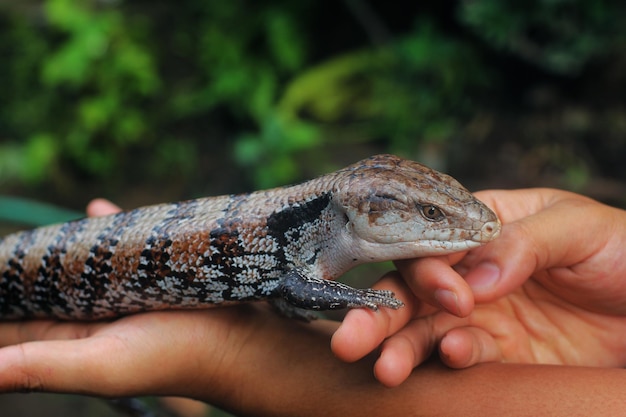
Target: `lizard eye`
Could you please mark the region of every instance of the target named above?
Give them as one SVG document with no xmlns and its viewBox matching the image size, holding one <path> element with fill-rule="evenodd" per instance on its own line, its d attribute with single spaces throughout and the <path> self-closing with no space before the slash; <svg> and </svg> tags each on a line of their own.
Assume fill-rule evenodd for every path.
<svg viewBox="0 0 626 417">
<path fill-rule="evenodd" d="M 439 221 L 443 219 L 445 217 L 442 211 L 437 207 L 433 205 L 426 205 L 421 207 L 421 211 L 423 215 L 427 220 L 434 221 Z"/>
</svg>

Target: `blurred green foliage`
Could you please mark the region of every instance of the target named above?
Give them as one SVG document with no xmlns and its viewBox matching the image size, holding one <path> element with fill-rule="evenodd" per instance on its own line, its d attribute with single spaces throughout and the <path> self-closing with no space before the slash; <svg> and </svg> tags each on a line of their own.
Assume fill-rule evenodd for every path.
<svg viewBox="0 0 626 417">
<path fill-rule="evenodd" d="M 577 74 L 589 60 L 613 49 L 624 42 L 625 34 L 622 29 L 626 12 L 625 3 L 618 1 L 558 0 L 518 0 L 510 1 L 488 0 L 465 0 L 460 3 L 459 19 L 496 48 L 507 51 L 551 71 L 568 75 Z"/>
<path fill-rule="evenodd" d="M 551 0 L 514 1 L 472 0 L 445 3 L 442 7 L 413 6 L 409 17 L 399 4 L 392 13 L 406 23 L 400 26 L 389 20 L 389 8 L 380 13 L 382 2 L 350 1 L 350 8 L 341 2 L 271 0 L 255 1 L 182 0 L 174 4 L 166 1 L 78 0 L 0 2 L 0 76 L 3 82 L 0 98 L 0 185 L 25 184 L 57 184 L 76 174 L 120 182 L 132 175 L 151 177 L 156 181 L 169 176 L 191 177 L 213 149 L 230 150 L 234 162 L 249 169 L 254 187 L 265 187 L 299 179 L 298 157 L 342 145 L 375 144 L 379 148 L 415 157 L 427 143 L 450 144 L 477 107 L 484 106 L 491 96 L 506 95 L 506 88 L 518 74 L 506 73 L 498 64 L 508 56 L 559 77 L 571 77 L 599 56 L 607 56 L 625 43 L 621 26 L 626 14 L 619 1 Z M 325 20 L 336 11 L 352 24 L 346 32 L 325 33 Z M 373 41 L 367 36 L 373 29 L 350 13 L 360 9 L 384 32 Z"/>
</svg>

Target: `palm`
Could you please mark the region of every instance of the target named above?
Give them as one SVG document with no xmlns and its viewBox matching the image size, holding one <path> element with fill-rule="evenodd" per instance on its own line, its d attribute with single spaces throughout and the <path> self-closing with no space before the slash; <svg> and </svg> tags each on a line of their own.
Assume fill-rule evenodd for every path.
<svg viewBox="0 0 626 417">
<path fill-rule="evenodd" d="M 519 363 L 561 364 L 595 366 L 622 366 L 624 359 L 622 350 L 624 332 L 626 328 L 626 318 L 603 313 L 593 312 L 570 302 L 548 290 L 536 280 L 529 280 L 520 288 L 492 303 L 478 304 L 475 310 L 469 317 L 462 319 L 443 313 L 438 313 L 433 319 L 437 327 L 442 329 L 466 320 L 466 325 L 479 329 L 490 336 L 500 352 L 501 361 Z"/>
</svg>

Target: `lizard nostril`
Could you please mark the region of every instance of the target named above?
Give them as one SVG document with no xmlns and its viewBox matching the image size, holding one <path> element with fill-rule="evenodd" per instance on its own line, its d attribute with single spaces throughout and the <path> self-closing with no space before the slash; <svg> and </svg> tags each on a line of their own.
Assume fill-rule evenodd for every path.
<svg viewBox="0 0 626 417">
<path fill-rule="evenodd" d="M 481 229 L 481 234 L 485 240 L 489 240 L 493 239 L 499 235 L 500 229 L 500 222 L 498 221 L 491 221 L 493 222 L 488 222 L 483 225 Z"/>
</svg>

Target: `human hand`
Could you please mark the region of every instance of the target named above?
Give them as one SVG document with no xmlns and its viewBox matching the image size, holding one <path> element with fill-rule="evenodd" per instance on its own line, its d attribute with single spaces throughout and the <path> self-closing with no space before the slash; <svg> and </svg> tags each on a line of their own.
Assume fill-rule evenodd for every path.
<svg viewBox="0 0 626 417">
<path fill-rule="evenodd" d="M 342 359 L 353 362 L 382 343 L 380 356 L 375 365 L 376 376 L 385 385 L 394 386 L 404 381 L 411 371 L 438 347 L 441 358 L 449 367 L 464 368 L 482 362 L 496 361 L 524 363 L 542 363 L 620 367 L 626 364 L 626 266 L 626 212 L 569 192 L 545 189 L 512 191 L 484 191 L 476 195 L 495 210 L 503 223 L 502 236 L 485 246 L 462 254 L 398 262 L 397 266 L 406 283 L 395 272 L 385 276 L 377 287 L 394 290 L 407 307 L 403 309 L 375 314 L 362 310 L 350 311 L 333 338 L 333 351 Z"/>
<path fill-rule="evenodd" d="M 0 392 L 32 390 L 75 393 L 111 397 L 147 395 L 176 395 L 199 399 L 240 415 L 269 416 L 362 416 L 374 413 L 383 416 L 433 416 L 448 415 L 515 416 L 540 415 L 548 410 L 552 416 L 591 415 L 616 415 L 623 410 L 622 391 L 626 378 L 623 370 L 594 368 L 517 366 L 494 364 L 473 367 L 462 372 L 454 372 L 432 362 L 421 367 L 400 387 L 390 390 L 377 383 L 371 375 L 372 357 L 351 365 L 337 361 L 328 348 L 328 340 L 337 323 L 322 320 L 308 324 L 282 318 L 261 304 L 209 310 L 153 312 L 126 317 L 110 323 L 57 323 L 37 321 L 22 323 L 0 323 L 0 346 L 16 343 L 21 344 L 0 348 Z"/>
<path fill-rule="evenodd" d="M 22 322 L 0 322 L 0 392 L 29 391 L 63 392 L 116 398 L 149 395 L 172 395 L 198 399 L 226 408 L 236 405 L 242 409 L 250 408 L 247 402 L 258 404 L 259 398 L 267 397 L 268 377 L 278 393 L 283 388 L 286 394 L 294 392 L 286 388 L 310 385 L 317 376 L 308 369 L 294 369 L 289 363 L 309 357 L 318 357 L 319 341 L 324 339 L 324 348 L 328 352 L 327 341 L 336 326 L 334 322 L 320 321 L 310 325 L 280 317 L 266 305 L 255 304 L 206 310 L 154 312 L 133 315 L 110 322 L 79 323 L 38 320 Z M 295 406 L 279 396 L 270 400 L 281 401 L 280 407 Z M 304 396 L 304 391 L 293 397 L 295 402 Z"/>
</svg>

